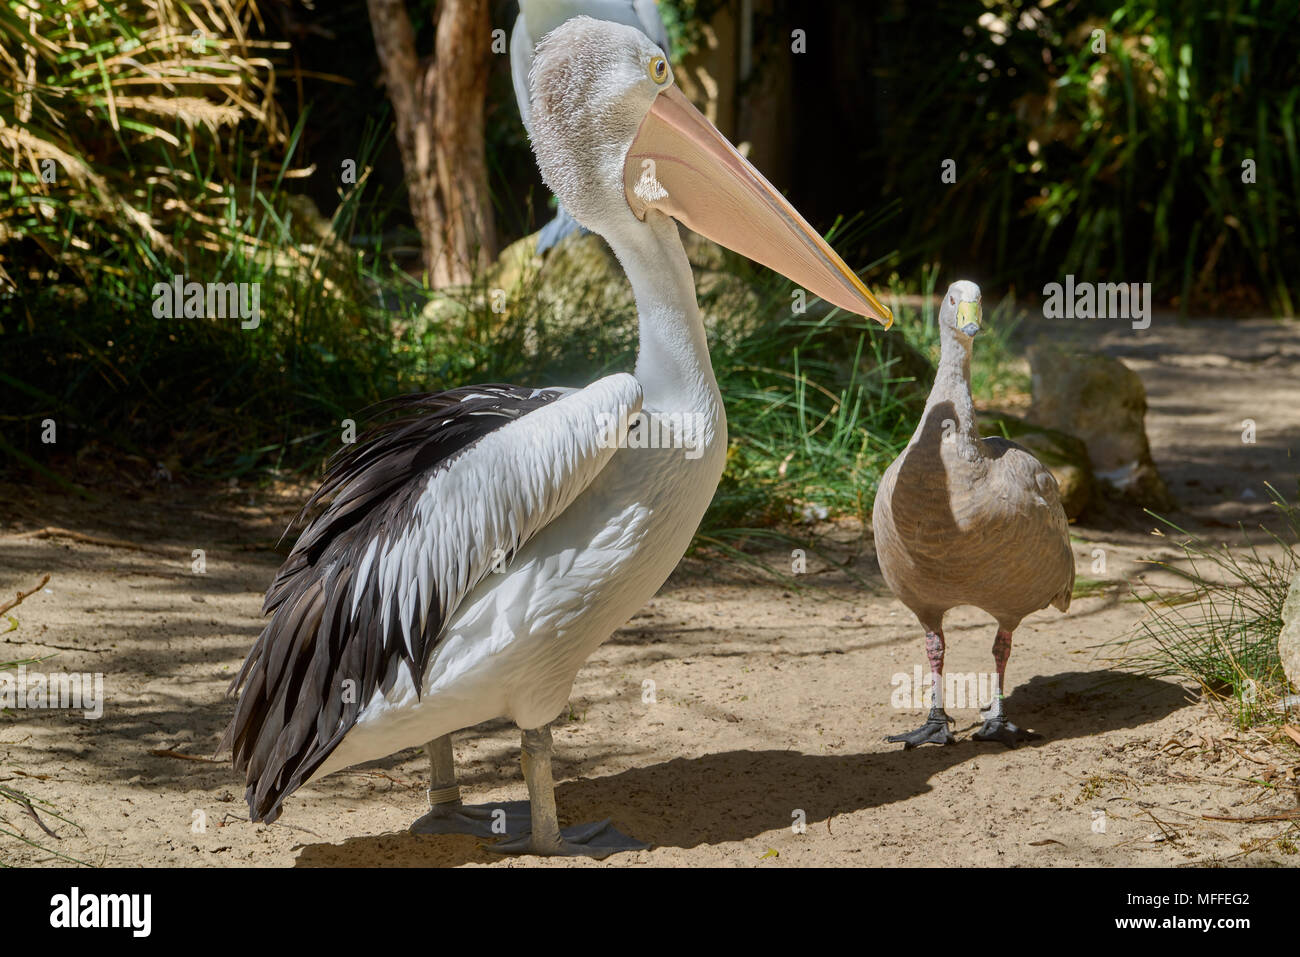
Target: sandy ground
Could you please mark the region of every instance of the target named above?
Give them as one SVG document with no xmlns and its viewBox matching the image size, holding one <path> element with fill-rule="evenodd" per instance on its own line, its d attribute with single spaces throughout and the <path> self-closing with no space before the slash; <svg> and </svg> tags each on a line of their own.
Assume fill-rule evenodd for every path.
<svg viewBox="0 0 1300 957">
<path fill-rule="evenodd" d="M 31 588 L 48 571 L 52 581 L 0 620 L 0 660 L 55 654 L 41 670 L 103 672 L 108 706 L 99 721 L 65 711 L 17 711 L 0 718 L 0 782 L 53 804 L 79 828 L 41 814 L 59 838 L 51 839 L 16 805 L 0 802 L 0 826 L 72 857 L 107 866 L 473 865 L 477 866 L 760 865 L 1174 865 L 1213 861 L 1296 865 L 1300 824 L 1210 821 L 1202 816 L 1254 817 L 1297 807 L 1295 778 L 1269 790 L 1246 780 L 1300 760 L 1246 732 L 1233 733 L 1190 688 L 1115 673 L 1094 646 L 1124 636 L 1142 612 L 1120 583 L 1150 573 L 1140 560 L 1175 555 L 1140 516 L 1074 531 L 1080 575 L 1113 579 L 1117 585 L 1077 599 L 1068 615 L 1041 611 L 1019 629 L 1009 672 L 1008 714 L 1046 739 L 1015 750 L 969 740 L 978 723 L 974 702 L 952 708 L 960 744 L 905 752 L 882 738 L 920 724 L 921 708 L 895 706 L 896 678 L 925 670 L 920 629 L 880 582 L 868 536 L 841 525 L 828 535 L 870 586 L 813 563 L 801 590 L 703 559 L 688 559 L 656 598 L 594 655 L 576 679 L 569 715 L 555 727 L 558 805 L 565 824 L 606 817 L 654 847 L 605 861 L 500 859 L 469 836 L 415 837 L 405 827 L 425 810 L 426 762 L 418 750 L 341 773 L 296 793 L 275 826 L 247 824 L 241 784 L 227 762 L 207 762 L 233 707 L 224 689 L 260 628 L 259 601 L 280 559 L 269 547 L 302 497 L 302 490 L 99 489 L 99 504 L 80 503 L 50 490 L 0 486 L 0 595 Z M 1145 378 L 1151 405 L 1148 427 L 1157 461 L 1184 509 L 1178 518 L 1204 531 L 1266 516 L 1264 481 L 1294 493 L 1300 440 L 1300 341 L 1295 324 L 1176 322 L 1159 318 L 1142 334 L 1085 323 L 1052 335 L 1078 336 L 1121 356 Z M 515 728 L 502 720 L 460 732 L 455 746 L 465 795 L 471 803 L 524 799 Z M 961 609 L 949 618 L 949 672 L 990 672 L 993 624 L 974 609 Z M 52 855 L 0 834 L 0 860 L 20 864 L 58 863 Z M 137 547 L 104 546 L 38 530 L 52 526 Z M 1241 421 L 1257 422 L 1258 443 L 1242 445 Z M 1090 571 L 1096 547 L 1107 551 L 1106 575 Z M 205 549 L 206 573 L 192 573 L 192 549 Z M 654 703 L 642 700 L 645 681 L 655 682 Z"/>
</svg>

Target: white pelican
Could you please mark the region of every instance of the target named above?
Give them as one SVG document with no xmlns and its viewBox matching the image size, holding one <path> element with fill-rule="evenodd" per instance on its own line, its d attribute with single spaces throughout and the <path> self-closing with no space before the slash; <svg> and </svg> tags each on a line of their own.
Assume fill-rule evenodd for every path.
<svg viewBox="0 0 1300 957">
<path fill-rule="evenodd" d="M 336 770 L 431 741 L 435 778 L 431 801 L 469 819 L 457 800 L 449 734 L 504 715 L 520 725 L 531 829 L 493 847 L 508 852 L 602 856 L 622 848 L 642 848 L 603 823 L 560 832 L 554 801 L 549 723 L 563 712 L 582 661 L 657 591 L 685 551 L 721 477 L 726 451 L 726 423 L 677 221 L 777 270 L 830 302 L 889 324 L 890 314 L 811 227 L 676 89 L 664 52 L 635 28 L 576 17 L 542 40 L 532 72 L 533 145 L 544 179 L 580 222 L 606 239 L 629 275 L 638 308 L 641 344 L 634 374 L 614 374 L 578 390 L 480 386 L 395 400 L 406 416 L 339 454 L 307 506 L 325 505 L 299 539 L 266 595 L 268 622 L 231 687 L 243 689 L 225 739 L 246 779 L 251 821 L 275 821 L 285 798 L 301 785 Z"/>
<path fill-rule="evenodd" d="M 529 76 L 537 43 L 562 23 L 576 16 L 587 16 L 595 19 L 619 23 L 639 29 L 664 51 L 669 49 L 667 33 L 655 0 L 519 0 L 520 11 L 513 29 L 510 42 L 511 72 L 516 100 L 524 126 L 531 137 Z M 538 233 L 537 253 L 541 254 L 581 227 L 559 202 L 555 217 Z"/>
</svg>

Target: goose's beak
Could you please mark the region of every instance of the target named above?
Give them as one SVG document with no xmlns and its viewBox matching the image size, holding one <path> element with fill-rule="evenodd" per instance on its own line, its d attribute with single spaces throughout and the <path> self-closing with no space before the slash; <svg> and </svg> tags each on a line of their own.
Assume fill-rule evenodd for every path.
<svg viewBox="0 0 1300 957">
<path fill-rule="evenodd" d="M 659 93 L 640 127 L 624 163 L 625 196 L 633 212 L 641 220 L 651 207 L 671 216 L 694 231 L 776 271 L 821 298 L 851 312 L 873 318 L 889 328 L 893 316 L 831 248 L 770 183 L 716 129 L 674 85 Z"/>
<path fill-rule="evenodd" d="M 957 326 L 967 337 L 973 337 L 981 330 L 982 310 L 980 301 L 961 301 L 957 307 Z"/>
</svg>

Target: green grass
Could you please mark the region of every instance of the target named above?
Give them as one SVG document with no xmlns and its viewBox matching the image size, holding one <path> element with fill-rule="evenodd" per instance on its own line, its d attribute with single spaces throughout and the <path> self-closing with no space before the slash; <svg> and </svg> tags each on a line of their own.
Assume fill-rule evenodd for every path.
<svg viewBox="0 0 1300 957">
<path fill-rule="evenodd" d="M 1183 537 L 1178 543 L 1187 567 L 1162 562 L 1157 565 L 1179 576 L 1188 586 L 1182 590 L 1136 592 L 1148 612 L 1133 634 L 1106 646 L 1125 669 L 1150 677 L 1177 677 L 1197 682 L 1211 699 L 1222 704 L 1242 729 L 1261 723 L 1277 723 L 1281 716 L 1273 707 L 1288 689 L 1276 646 L 1282 625 L 1281 613 L 1292 580 L 1300 568 L 1300 510 L 1272 489 L 1274 505 L 1282 519 L 1283 531 L 1267 533 L 1276 555 L 1246 540 L 1242 545 L 1213 544 L 1152 513 L 1168 530 Z"/>
<path fill-rule="evenodd" d="M 1117 586 L 1117 582 L 1083 577 L 1076 577 L 1071 597 L 1073 598 L 1090 597 L 1103 594 Z"/>
</svg>

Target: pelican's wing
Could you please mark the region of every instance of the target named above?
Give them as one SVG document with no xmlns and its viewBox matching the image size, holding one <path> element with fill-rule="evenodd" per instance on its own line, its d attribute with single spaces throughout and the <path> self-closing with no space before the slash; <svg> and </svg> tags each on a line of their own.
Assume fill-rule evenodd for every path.
<svg viewBox="0 0 1300 957">
<path fill-rule="evenodd" d="M 570 393 L 503 386 L 478 386 L 396 400 L 391 407 L 412 413 L 378 428 L 336 458 L 304 512 L 326 503 L 301 535 L 267 593 L 263 611 L 271 616 L 229 690 L 243 689 L 221 747 L 231 746 L 237 770 L 245 771 L 251 820 L 275 820 L 283 799 L 311 775 L 340 742 L 376 691 L 387 693 L 405 667 L 418 691 L 432 650 L 460 602 L 472 588 L 567 508 L 610 461 L 642 399 L 638 381 L 621 373 Z"/>
</svg>

